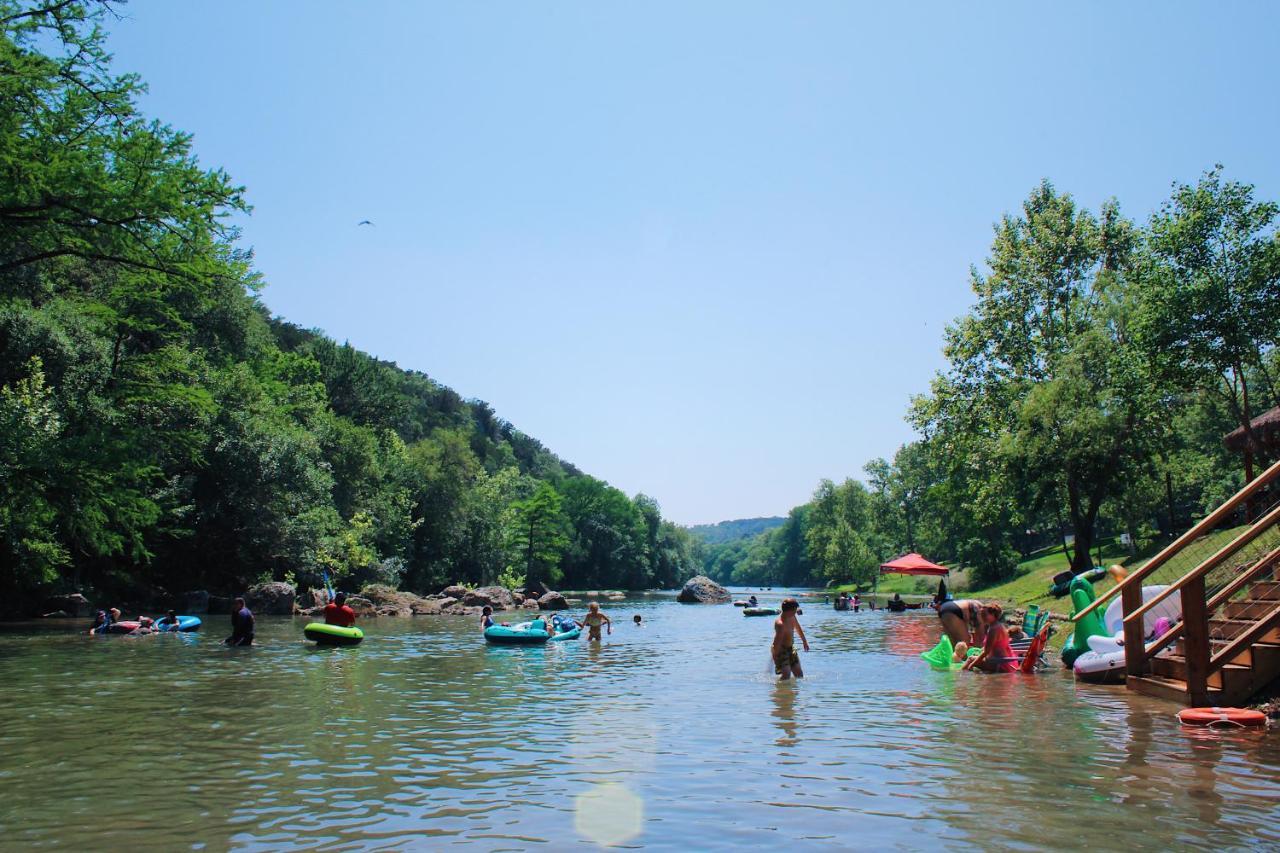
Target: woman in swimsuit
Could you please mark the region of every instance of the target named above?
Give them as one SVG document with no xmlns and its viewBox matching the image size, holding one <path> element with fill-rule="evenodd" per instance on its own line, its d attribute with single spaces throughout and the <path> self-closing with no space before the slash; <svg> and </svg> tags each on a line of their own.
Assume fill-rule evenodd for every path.
<svg viewBox="0 0 1280 853">
<path fill-rule="evenodd" d="M 975 600 L 947 600 L 940 605 L 937 612 L 944 630 L 954 645 L 963 642 L 973 645 L 979 645 L 984 642 L 986 629 L 978 615 L 983 603 Z"/>
<path fill-rule="evenodd" d="M 1003 613 L 1001 606 L 995 602 L 982 606 L 980 612 L 982 621 L 986 631 L 985 641 L 981 653 L 965 662 L 965 669 L 977 668 L 990 673 L 1010 673 L 1018 670 L 1018 662 L 1010 643 L 1008 631 L 1001 621 Z"/>
</svg>

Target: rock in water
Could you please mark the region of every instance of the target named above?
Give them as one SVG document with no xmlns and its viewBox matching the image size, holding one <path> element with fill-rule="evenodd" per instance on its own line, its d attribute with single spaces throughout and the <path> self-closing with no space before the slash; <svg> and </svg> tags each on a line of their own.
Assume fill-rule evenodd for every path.
<svg viewBox="0 0 1280 853">
<path fill-rule="evenodd" d="M 63 611 L 67 616 L 78 617 L 83 617 L 91 615 L 91 606 L 87 599 L 81 593 L 73 593 L 68 595 L 55 596 L 45 600 L 42 610 L 47 611 Z M 49 612 L 44 615 L 51 615 Z"/>
<path fill-rule="evenodd" d="M 441 594 L 445 597 L 461 600 L 468 594 L 469 590 L 465 587 L 460 585 L 455 584 L 446 587 L 442 590 Z"/>
<path fill-rule="evenodd" d="M 182 608 L 181 612 L 189 614 L 205 614 L 210 612 L 209 604 L 210 602 L 210 596 L 208 592 L 204 590 L 194 590 L 183 593 L 182 600 Z"/>
<path fill-rule="evenodd" d="M 681 603 L 727 603 L 731 600 L 731 596 L 726 589 L 706 576 L 698 575 L 686 582 L 676 600 Z"/>
<path fill-rule="evenodd" d="M 292 615 L 296 596 L 295 588 L 287 583 L 279 582 L 272 582 L 253 586 L 246 593 L 244 597 L 248 606 L 255 614 L 270 615 Z"/>
<path fill-rule="evenodd" d="M 540 610 L 563 610 L 568 608 L 568 602 L 560 592 L 550 591 L 537 598 L 537 605 Z"/>
<path fill-rule="evenodd" d="M 468 592 L 462 599 L 464 605 L 468 607 L 476 607 L 491 606 L 496 611 L 511 609 L 515 606 L 515 601 L 509 590 L 499 586 L 487 586 Z"/>
</svg>

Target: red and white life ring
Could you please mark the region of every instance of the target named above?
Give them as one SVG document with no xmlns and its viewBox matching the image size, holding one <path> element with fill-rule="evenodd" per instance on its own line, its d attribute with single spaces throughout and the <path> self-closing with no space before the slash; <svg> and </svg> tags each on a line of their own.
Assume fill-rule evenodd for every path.
<svg viewBox="0 0 1280 853">
<path fill-rule="evenodd" d="M 1177 715 L 1178 721 L 1184 725 L 1209 727 L 1222 726 L 1249 727 L 1262 726 L 1266 724 L 1266 715 L 1256 710 L 1227 707 L 1204 707 L 1184 710 Z"/>
</svg>

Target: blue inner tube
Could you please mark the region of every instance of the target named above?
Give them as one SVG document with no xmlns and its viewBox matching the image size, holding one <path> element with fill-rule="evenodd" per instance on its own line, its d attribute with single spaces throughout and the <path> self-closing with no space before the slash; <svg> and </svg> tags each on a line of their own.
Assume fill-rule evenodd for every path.
<svg viewBox="0 0 1280 853">
<path fill-rule="evenodd" d="M 550 638 L 550 634 L 543 630 L 534 630 L 530 627 L 530 623 L 524 623 L 514 626 L 494 625 L 484 630 L 484 639 L 490 643 L 512 645 L 529 645 L 546 643 Z"/>
<path fill-rule="evenodd" d="M 581 628 L 577 626 L 570 627 L 568 623 L 564 623 L 558 627 L 559 633 L 553 634 L 549 639 L 552 641 L 574 640 L 579 638 L 581 634 Z"/>
<path fill-rule="evenodd" d="M 202 624 L 201 619 L 195 616 L 187 615 L 178 615 L 176 625 L 163 623 L 158 618 L 154 624 L 154 628 L 160 632 L 191 632 L 198 631 Z"/>
<path fill-rule="evenodd" d="M 319 645 L 342 646 L 350 646 L 359 644 L 365 638 L 362 630 L 356 627 L 345 627 L 323 623 L 309 623 L 304 628 L 305 637 Z"/>
<path fill-rule="evenodd" d="M 781 610 L 776 608 L 762 607 L 749 607 L 742 610 L 743 615 L 748 617 L 771 616 L 780 615 Z"/>
</svg>

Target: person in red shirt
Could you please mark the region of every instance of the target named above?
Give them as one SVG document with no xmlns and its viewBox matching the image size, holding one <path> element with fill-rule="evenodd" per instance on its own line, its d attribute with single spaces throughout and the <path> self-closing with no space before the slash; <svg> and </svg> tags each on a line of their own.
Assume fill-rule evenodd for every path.
<svg viewBox="0 0 1280 853">
<path fill-rule="evenodd" d="M 1018 671 L 1018 659 L 1012 650 L 1008 631 L 1002 622 L 1003 610 L 998 603 L 994 602 L 980 606 L 980 616 L 986 629 L 983 648 L 980 654 L 965 661 L 964 669 L 968 670 L 976 668 L 991 673 L 1009 673 Z"/>
<path fill-rule="evenodd" d="M 346 598 L 346 593 L 338 592 L 333 600 L 324 609 L 324 615 L 325 623 L 342 627 L 352 627 L 356 620 L 356 615 L 353 609 L 345 604 Z"/>
</svg>

